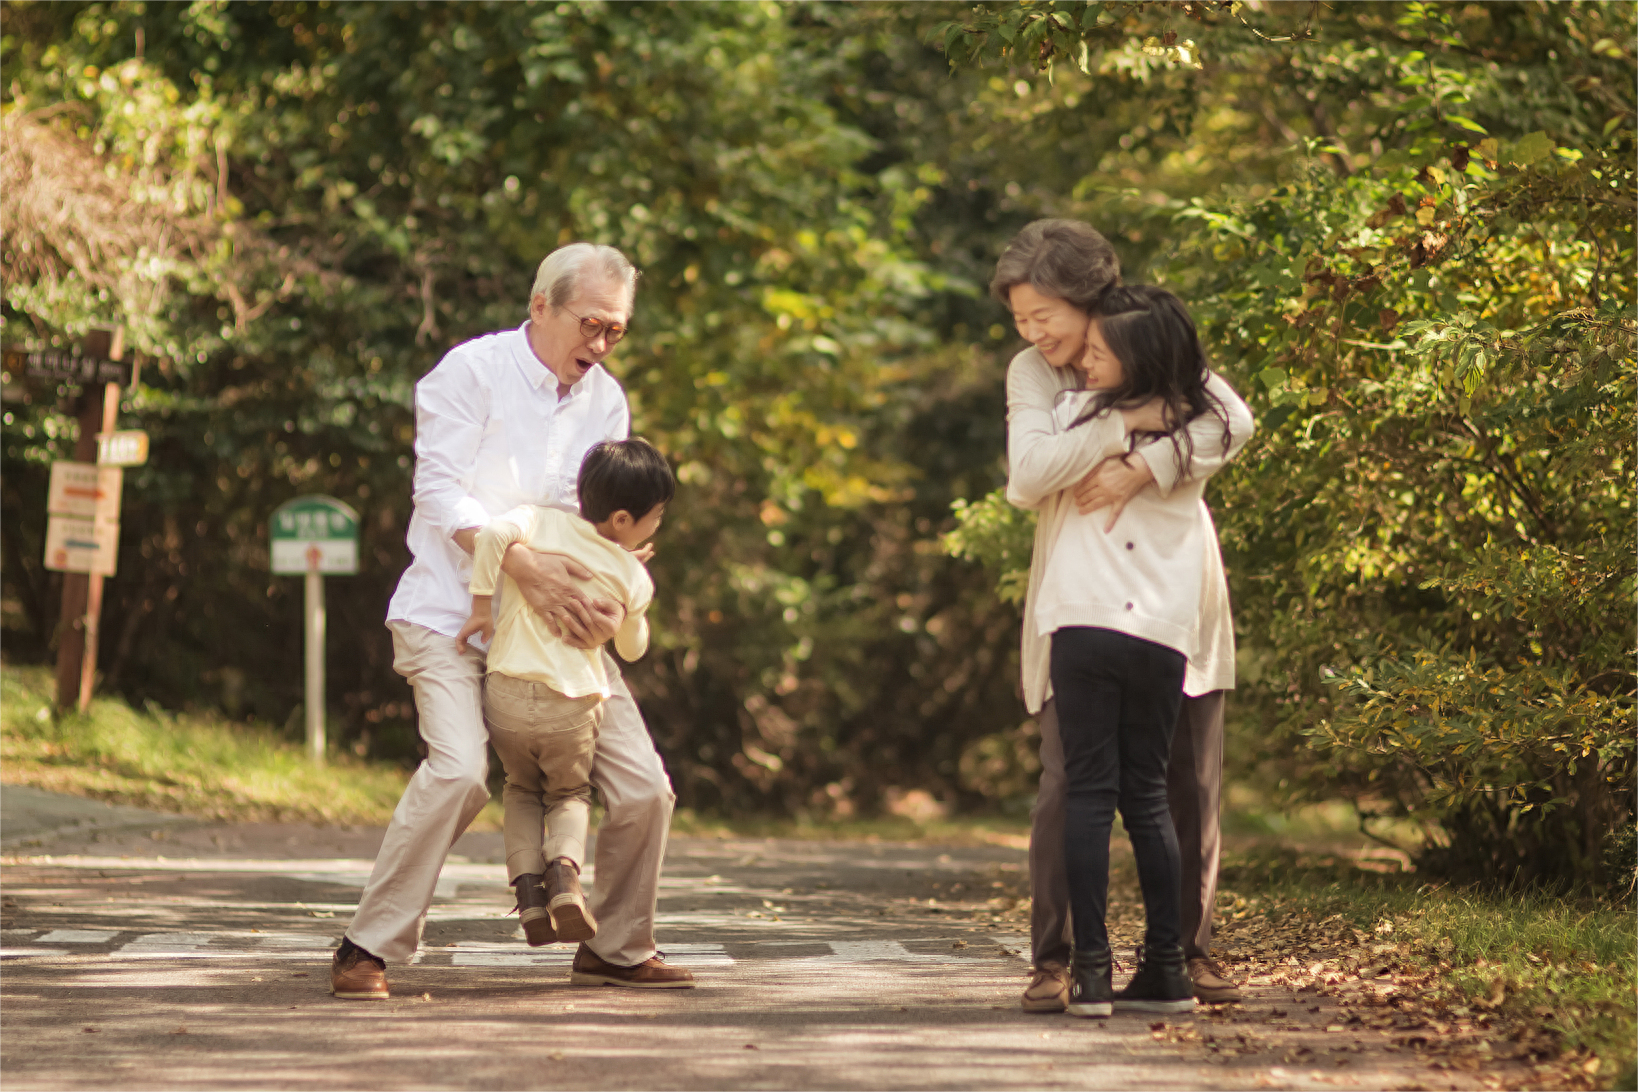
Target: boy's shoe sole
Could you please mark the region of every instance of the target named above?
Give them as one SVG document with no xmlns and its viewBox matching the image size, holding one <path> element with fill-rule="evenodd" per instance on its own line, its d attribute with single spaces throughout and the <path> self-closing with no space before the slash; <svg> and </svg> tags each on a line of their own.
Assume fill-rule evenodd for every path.
<svg viewBox="0 0 1638 1092">
<path fill-rule="evenodd" d="M 1069 1003 L 1065 1010 L 1070 1015 L 1080 1017 L 1108 1017 L 1112 1015 L 1113 1009 L 1112 1002 L 1105 1001 L 1102 1002 Z"/>
<path fill-rule="evenodd" d="M 551 907 L 549 920 L 558 940 L 581 942 L 591 939 L 596 935 L 597 930 L 595 922 L 585 907 L 577 902 L 570 902 L 565 905 Z"/>
<path fill-rule="evenodd" d="M 540 907 L 532 907 L 521 911 L 522 925 L 527 943 L 531 946 L 542 946 L 554 943 L 558 938 L 552 919 L 547 909 Z"/>
<path fill-rule="evenodd" d="M 1172 1000 L 1146 999 L 1125 999 L 1118 997 L 1113 1002 L 1116 1011 L 1138 1012 L 1171 1013 L 1190 1011 L 1196 1007 L 1196 1000 L 1192 997 Z"/>
</svg>

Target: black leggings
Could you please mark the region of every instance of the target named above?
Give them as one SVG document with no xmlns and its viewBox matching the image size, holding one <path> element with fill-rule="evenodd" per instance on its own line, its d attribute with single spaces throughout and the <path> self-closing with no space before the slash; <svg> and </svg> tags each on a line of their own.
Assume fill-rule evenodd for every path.
<svg viewBox="0 0 1638 1092">
<path fill-rule="evenodd" d="M 1108 946 L 1106 922 L 1110 835 L 1117 805 L 1132 844 L 1145 905 L 1148 944 L 1170 946 L 1181 944 L 1181 871 L 1178 844 L 1168 805 L 1167 773 L 1172 736 L 1179 715 L 1186 658 L 1174 649 L 1112 630 L 1087 627 L 1065 627 L 1052 634 L 1050 669 L 1064 753 L 1067 784 L 1064 842 L 1075 948 L 1086 953 Z"/>
</svg>

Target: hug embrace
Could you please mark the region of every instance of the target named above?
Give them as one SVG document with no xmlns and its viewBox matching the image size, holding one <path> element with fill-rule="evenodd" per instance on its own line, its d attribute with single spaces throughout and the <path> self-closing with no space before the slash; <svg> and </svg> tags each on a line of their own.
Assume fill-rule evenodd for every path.
<svg viewBox="0 0 1638 1092">
<path fill-rule="evenodd" d="M 668 776 L 607 643 L 629 662 L 647 650 L 651 539 L 676 488 L 664 456 L 630 433 L 625 391 L 601 363 L 629 329 L 638 272 L 617 249 L 578 242 L 551 252 L 538 268 L 524 325 L 457 345 L 417 384 L 412 559 L 388 607 L 397 669 L 412 685 L 427 755 L 399 802 L 354 918 L 331 962 L 331 992 L 343 999 L 387 998 L 386 961 L 413 957 L 447 852 L 487 801 L 488 744 L 505 762 L 506 862 L 528 944 L 577 941 L 570 983 L 661 990 L 693 987 L 693 974 L 658 955 L 653 934 L 659 877 L 674 800 Z M 1023 997 L 1024 1010 L 1101 1017 L 1121 1008 L 1167 1012 L 1240 996 L 1209 957 L 1217 868 L 1224 692 L 1232 688 L 1234 651 L 1226 583 L 1203 485 L 1252 435 L 1249 409 L 1208 366 L 1184 303 L 1162 288 L 1120 285 L 1118 257 L 1102 235 L 1075 220 L 1030 223 L 1004 250 L 991 286 L 1030 345 L 1007 371 L 1009 501 L 1039 513 L 1023 625 L 1022 663 L 1025 703 L 1041 724 L 1043 773 L 1030 836 L 1033 977 Z M 1110 839 L 1117 810 L 1133 843 L 1148 924 L 1134 974 L 1117 994 L 1106 924 Z M 592 788 L 604 802 L 591 892 L 580 886 Z"/>
<path fill-rule="evenodd" d="M 1239 993 L 1209 957 L 1218 860 L 1224 691 L 1234 686 L 1234 644 L 1226 584 L 1213 522 L 1202 497 L 1205 481 L 1243 447 L 1252 432 L 1251 412 L 1230 386 L 1209 370 L 1192 321 L 1178 297 L 1154 286 L 1120 286 L 1118 257 L 1102 235 L 1076 220 L 1042 220 L 1026 226 L 1003 252 L 991 286 L 1032 346 L 1014 357 L 1007 375 L 1009 501 L 1038 513 L 1023 624 L 1021 664 L 1026 705 L 1040 722 L 1042 776 L 1031 824 L 1032 979 L 1023 997 L 1024 1010 L 1104 1017 L 1116 1009 L 1173 1012 L 1207 1001 L 1238 1001 Z M 1131 981 L 1115 994 L 1106 922 L 1110 834 L 1117 809 L 1132 843 L 1146 912 L 1146 934 Z"/>
</svg>

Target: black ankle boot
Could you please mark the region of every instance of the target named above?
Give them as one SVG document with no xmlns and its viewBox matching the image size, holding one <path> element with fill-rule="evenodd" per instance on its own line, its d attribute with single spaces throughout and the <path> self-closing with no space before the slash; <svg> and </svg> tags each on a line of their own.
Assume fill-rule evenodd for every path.
<svg viewBox="0 0 1638 1092">
<path fill-rule="evenodd" d="M 1129 983 L 1114 996 L 1114 1008 L 1118 1011 L 1159 1012 L 1166 1013 L 1189 1011 L 1195 1006 L 1193 983 L 1188 973 L 1186 960 L 1181 947 L 1146 944 L 1137 950 L 1138 968 Z"/>
<path fill-rule="evenodd" d="M 1100 949 L 1084 952 L 1077 950 L 1072 956 L 1070 970 L 1070 983 L 1067 1011 L 1070 1015 L 1082 1017 L 1106 1017 L 1112 1015 L 1111 952 L 1106 946 Z"/>
</svg>

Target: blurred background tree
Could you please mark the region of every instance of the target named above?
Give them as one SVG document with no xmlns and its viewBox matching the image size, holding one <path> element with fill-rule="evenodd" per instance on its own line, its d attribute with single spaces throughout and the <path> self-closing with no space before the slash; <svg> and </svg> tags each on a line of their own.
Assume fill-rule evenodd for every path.
<svg viewBox="0 0 1638 1092">
<path fill-rule="evenodd" d="M 1630 878 L 1634 795 L 1633 678 L 1634 241 L 1632 8 L 1612 5 L 1292 5 L 1092 3 L 994 7 L 933 29 L 956 65 L 1020 67 L 1053 77 L 1049 116 L 1067 114 L 1094 83 L 1102 109 L 1134 80 L 1150 113 L 1048 208 L 1165 240 L 1149 253 L 1149 270 L 1190 300 L 1216 359 L 1259 409 L 1260 434 L 1213 496 L 1234 594 L 1242 682 L 1234 703 L 1241 774 L 1254 767 L 1296 799 L 1352 798 L 1367 832 L 1375 818 L 1408 818 L 1425 828 L 1419 863 L 1446 876 L 1550 882 Z M 999 496 L 966 508 L 952 550 L 984 559 L 1015 545 L 1028 528 L 998 524 Z"/>
<path fill-rule="evenodd" d="M 1542 876 L 1593 818 L 1631 824 L 1631 709 L 1632 10 L 1624 5 L 1077 3 L 965 4 L 5 4 L 7 155 L 45 133 L 129 188 L 128 200 L 198 227 L 186 253 L 131 252 L 124 281 L 86 282 L 94 263 L 30 266 L 7 187 L 5 338 L 62 344 L 96 322 L 124 322 L 150 365 L 124 412 L 156 439 L 150 465 L 127 475 L 120 575 L 109 583 L 104 685 L 130 696 L 291 724 L 300 686 L 297 584 L 266 573 L 266 514 L 290 495 L 328 491 L 365 513 L 363 572 L 331 583 L 330 679 L 343 746 L 414 761 L 413 713 L 380 620 L 406 555 L 413 383 L 455 342 L 522 322 L 533 265 L 558 242 L 587 237 L 624 248 L 644 271 L 632 335 L 613 358 L 641 431 L 670 454 L 684 486 L 656 558 L 659 640 L 630 676 L 686 806 L 820 816 L 871 812 L 910 787 L 957 807 L 1025 806 L 1034 785 L 1033 728 L 1016 697 L 1016 607 L 991 582 L 1027 557 L 1028 522 L 1001 507 L 1004 365 L 1019 343 L 983 286 L 1006 238 L 1037 215 L 1077 215 L 1115 240 L 1132 280 L 1161 277 L 1193 301 L 1219 366 L 1260 411 L 1259 439 L 1213 487 L 1243 647 L 1233 726 L 1237 775 L 1425 821 L 1452 868 L 1503 866 Z M 56 611 L 52 579 L 39 569 L 45 466 L 71 446 L 73 425 L 49 398 L 7 409 L 4 456 L 6 656 L 46 659 Z M 1581 839 L 1571 870 L 1590 875 L 1603 848 Z M 989 571 L 939 548 L 949 530 Z"/>
</svg>

